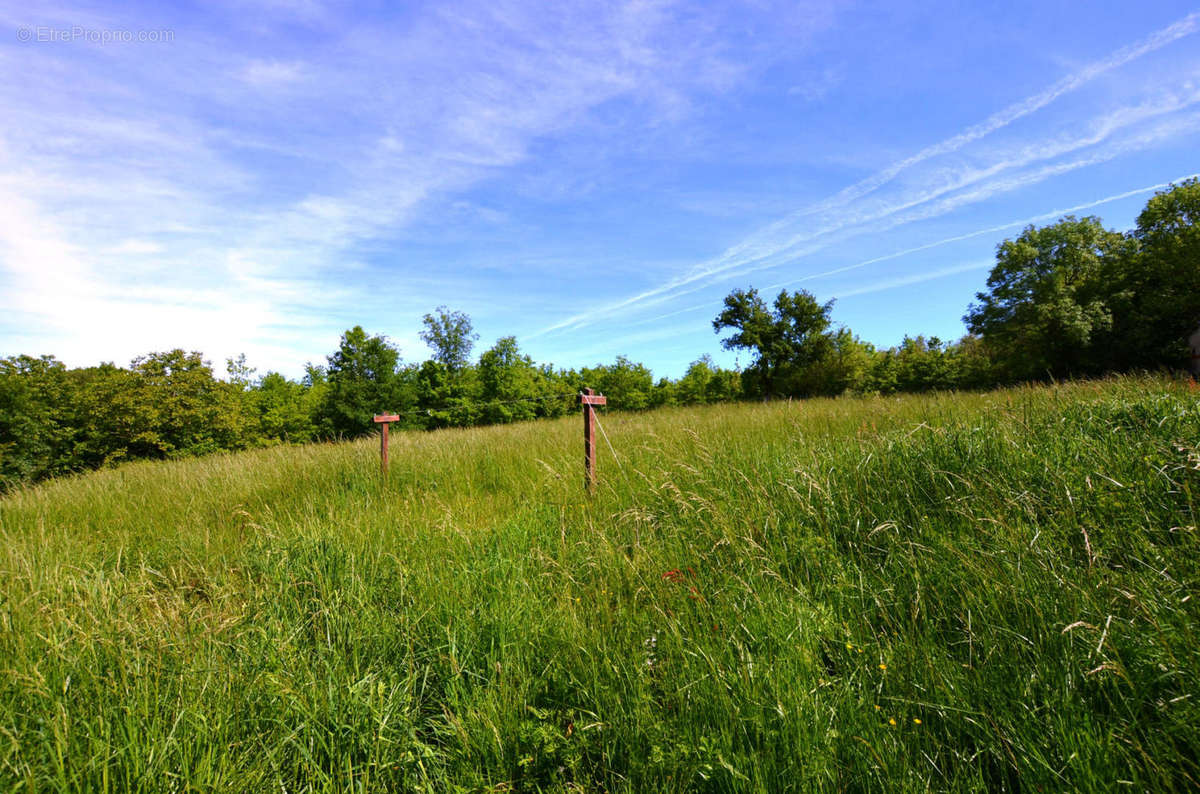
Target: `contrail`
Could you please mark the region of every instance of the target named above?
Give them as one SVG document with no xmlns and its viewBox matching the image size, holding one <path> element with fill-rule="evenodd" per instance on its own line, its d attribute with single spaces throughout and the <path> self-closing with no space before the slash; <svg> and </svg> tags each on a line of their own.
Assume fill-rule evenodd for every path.
<svg viewBox="0 0 1200 794">
<path fill-rule="evenodd" d="M 842 298 L 884 291 L 975 270 L 981 270 L 991 267 L 993 263 L 989 261 L 977 261 L 924 272 L 896 277 L 892 279 L 867 285 L 849 290 L 836 293 L 835 297 Z"/>
<path fill-rule="evenodd" d="M 928 250 L 952 243 L 1017 227 L 1022 227 L 1045 221 L 1112 202 L 1164 189 L 1190 179 L 1200 179 L 1200 173 L 1194 173 L 1164 182 L 1123 192 L 1088 202 L 1026 218 L 984 228 L 866 260 L 850 265 L 806 276 L 766 287 L 762 292 L 767 293 L 803 282 L 827 277 L 855 270 L 877 263 Z M 838 293 L 833 297 L 842 298 L 883 291 L 991 266 L 992 261 L 982 262 L 973 262 L 895 278 L 888 281 Z M 710 302 L 691 306 L 634 322 L 628 325 L 648 324 L 675 316 L 705 309 L 712 310 L 713 304 Z"/>
<path fill-rule="evenodd" d="M 800 244 L 825 236 L 845 228 L 888 218 L 903 210 L 910 209 L 988 178 L 1039 161 L 1044 161 L 1101 143 L 1115 131 L 1151 118 L 1177 112 L 1200 101 L 1200 89 L 1185 94 L 1172 96 L 1165 102 L 1128 107 L 1106 114 L 1094 131 L 1070 141 L 1058 141 L 1025 147 L 1020 156 L 995 163 L 985 168 L 975 170 L 958 179 L 868 214 L 849 217 L 829 227 L 794 235 L 789 239 L 774 243 L 773 249 L 720 269 L 713 269 L 714 273 L 780 257 Z M 1005 186 L 1040 181 L 1047 177 L 1106 160 L 1138 146 L 1126 145 L 1107 157 L 1085 158 L 1068 164 L 1048 167 L 1028 175 L 946 199 L 926 210 L 902 216 L 877 231 L 939 214 L 974 200 L 983 193 L 1003 192 L 1013 188 Z M 1146 144 L 1179 132 L 1169 123 L 1158 127 L 1152 135 L 1134 138 L 1134 143 Z M 751 272 L 775 265 L 770 263 L 756 265 L 741 272 Z"/>
<path fill-rule="evenodd" d="M 1092 63 L 1076 73 L 1067 76 L 1043 91 L 998 111 L 981 123 L 972 126 L 960 133 L 924 149 L 843 190 L 826 200 L 774 223 L 770 228 L 781 226 L 798 218 L 829 208 L 844 205 L 881 187 L 909 168 L 933 157 L 953 152 L 974 141 L 984 137 L 1046 106 L 1062 96 L 1075 90 L 1099 76 L 1193 33 L 1200 27 L 1200 12 L 1193 13 L 1140 41 L 1122 48 L 1103 60 Z"/>
<path fill-rule="evenodd" d="M 1111 148 L 1108 152 L 1052 165 L 944 199 L 931 206 L 891 219 L 881 226 L 872 227 L 869 231 L 878 232 L 950 212 L 963 205 L 986 199 L 993 195 L 1040 182 L 1047 178 L 1106 161 L 1168 135 L 1178 133 L 1180 126 L 1191 130 L 1200 120 L 1200 115 L 1179 122 L 1168 124 L 1134 139 Z M 696 284 L 730 269 L 679 278 L 620 303 L 582 314 L 558 324 L 555 328 L 587 323 L 593 319 L 637 303 L 659 304 L 705 288 L 705 283 Z M 748 262 L 737 263 L 740 275 L 779 266 L 786 260 L 792 260 L 809 255 L 825 248 L 841 239 L 848 239 L 844 237 L 814 243 L 798 250 L 795 243 L 758 258 L 758 264 L 747 268 Z M 973 232 L 933 244 L 929 247 L 1004 229 L 1013 225 L 1033 223 L 1119 199 L 1122 194 L 1023 220 Z M 789 283 L 832 275 L 910 252 L 906 251 L 798 279 Z M 858 224 L 869 221 L 880 221 L 894 214 L 897 209 L 914 206 L 915 202 L 908 202 L 900 206 L 859 220 Z M 1170 182 L 1131 191 L 1131 195 L 1166 187 Z M 832 229 L 813 237 L 821 237 L 837 229 Z M 546 333 L 548 329 L 534 335 Z"/>
<path fill-rule="evenodd" d="M 1126 108 L 1106 116 L 1100 124 L 1100 129 L 1069 142 L 1054 142 L 1048 145 L 1026 147 L 1024 155 L 973 172 L 953 182 L 873 211 L 846 218 L 826 227 L 794 235 L 789 239 L 776 242 L 771 250 L 700 273 L 693 272 L 671 288 L 672 295 L 658 298 L 657 302 L 701 289 L 703 284 L 680 290 L 687 284 L 722 275 L 742 275 L 779 266 L 786 260 L 793 260 L 826 248 L 842 237 L 829 239 L 835 232 L 873 222 L 870 232 L 877 233 L 906 224 L 945 214 L 961 206 L 1075 170 L 1107 161 L 1195 127 L 1200 116 L 1192 115 L 1180 121 L 1169 120 L 1128 140 L 1110 147 L 1102 153 L 1042 167 L 1037 170 L 982 185 L 930 204 L 931 200 L 973 185 L 982 179 L 1038 161 L 1050 159 L 1100 143 L 1116 130 L 1137 122 L 1183 109 L 1200 100 L 1200 92 L 1192 91 L 1163 103 Z M 896 217 L 903 209 L 912 211 Z"/>
<path fill-rule="evenodd" d="M 747 250 L 763 246 L 763 238 L 804 216 L 848 203 L 879 188 L 903 171 L 930 158 L 955 151 L 1038 110 L 1099 76 L 1193 33 L 1200 27 L 1200 12 L 1195 12 L 1138 42 L 1131 44 L 1063 79 L 1036 95 L 1002 109 L 982 122 L 938 143 L 934 144 L 843 190 L 831 198 L 772 223 L 726 251 L 707 266 L 702 265 L 665 283 L 599 309 L 582 312 L 539 330 L 528 338 L 533 338 L 585 322 L 594 317 L 609 314 L 726 270 L 778 254 L 800 241 L 794 237 L 783 245 L 767 243 L 765 251 L 751 253 Z M 912 206 L 911 202 L 893 209 L 889 213 Z M 748 252 L 745 260 L 729 262 Z M 934 197 L 936 193 L 921 200 Z"/>
<path fill-rule="evenodd" d="M 1200 178 L 1200 173 L 1193 173 L 1165 182 L 1134 189 L 1073 206 L 1054 210 L 1037 215 L 991 226 L 865 260 L 852 264 L 778 283 L 765 288 L 764 292 L 769 292 L 809 281 L 828 277 L 859 269 L 881 262 L 899 258 L 957 242 L 1018 227 L 1022 227 L 1050 220 L 1055 220 L 1063 216 L 1109 203 L 1164 189 L 1187 180 Z M 711 307 L 712 303 L 705 303 L 640 320 L 630 324 L 647 324 L 689 312 Z M 842 293 L 843 298 L 851 293 Z"/>
<path fill-rule="evenodd" d="M 1189 179 L 1200 178 L 1200 173 L 1180 177 L 1174 180 L 1131 190 L 1078 205 L 992 226 L 866 260 L 853 264 L 779 283 L 766 288 L 767 292 L 808 281 L 823 278 L 862 268 L 877 263 L 894 259 L 983 235 L 996 233 L 1014 227 L 1022 227 L 1049 220 L 1054 220 L 1066 215 L 1146 193 L 1161 190 Z"/>
</svg>

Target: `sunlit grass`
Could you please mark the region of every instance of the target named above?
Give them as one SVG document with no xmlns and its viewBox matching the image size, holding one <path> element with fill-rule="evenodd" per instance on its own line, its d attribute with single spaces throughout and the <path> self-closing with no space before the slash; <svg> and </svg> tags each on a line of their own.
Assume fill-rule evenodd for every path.
<svg viewBox="0 0 1200 794">
<path fill-rule="evenodd" d="M 1200 483 L 1200 402 L 1185 385 L 1161 379 L 1126 379 L 965 395 L 829 400 L 601 415 L 619 462 L 600 440 L 601 483 L 593 497 L 584 494 L 579 418 L 481 429 L 394 434 L 390 478 L 380 483 L 377 442 L 280 448 L 165 463 L 139 463 L 17 492 L 0 502 L 0 788 L 7 791 L 362 790 L 962 790 L 1181 790 L 1200 786 L 1200 626 L 1195 495 Z"/>
</svg>

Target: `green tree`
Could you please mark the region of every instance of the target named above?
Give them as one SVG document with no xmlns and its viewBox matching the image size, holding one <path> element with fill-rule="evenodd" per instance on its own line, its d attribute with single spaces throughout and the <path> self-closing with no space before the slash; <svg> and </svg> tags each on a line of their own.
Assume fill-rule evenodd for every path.
<svg viewBox="0 0 1200 794">
<path fill-rule="evenodd" d="M 538 369 L 541 387 L 546 397 L 538 403 L 538 415 L 546 417 L 559 417 L 575 410 L 577 396 L 583 385 L 581 377 L 575 370 L 555 369 L 551 364 L 542 364 Z"/>
<path fill-rule="evenodd" d="M 245 353 L 241 353 L 235 358 L 231 357 L 226 359 L 226 370 L 229 382 L 236 385 L 242 390 L 248 390 L 254 382 L 254 375 L 257 370 L 249 365 Z"/>
<path fill-rule="evenodd" d="M 338 351 L 327 357 L 327 385 L 320 414 L 322 429 L 326 435 L 355 436 L 364 434 L 373 428 L 373 416 L 380 412 L 402 410 L 411 406 L 397 372 L 400 360 L 400 351 L 383 336 L 370 336 L 358 325 L 342 334 Z"/>
<path fill-rule="evenodd" d="M 809 388 L 803 377 L 805 370 L 822 362 L 833 352 L 835 341 L 829 330 L 833 300 L 822 304 L 806 291 L 781 291 L 770 308 L 753 287 L 746 290 L 735 289 L 724 300 L 724 308 L 713 322 L 714 331 L 734 329 L 734 333 L 722 340 L 722 345 L 726 350 L 741 349 L 752 351 L 755 357 L 753 363 L 745 372 L 747 389 L 765 398 L 786 394 L 806 395 Z"/>
<path fill-rule="evenodd" d="M 821 355 L 815 357 L 805 366 L 792 368 L 785 392 L 792 395 L 811 396 L 834 396 L 849 391 L 860 390 L 870 366 L 874 347 L 863 342 L 847 328 L 843 327 L 823 335 L 829 341 Z"/>
<path fill-rule="evenodd" d="M 468 315 L 460 311 L 449 312 L 445 306 L 440 306 L 432 313 L 426 314 L 423 318 L 424 329 L 420 334 L 421 338 L 434 352 L 434 360 L 444 365 L 452 376 L 456 374 L 468 365 L 474 344 L 479 339 L 478 334 L 474 333 L 472 323 Z"/>
<path fill-rule="evenodd" d="M 612 364 L 586 368 L 581 371 L 581 385 L 593 388 L 608 398 L 608 403 L 613 409 L 628 410 L 641 410 L 650 407 L 654 386 L 652 374 L 643 364 L 634 362 L 622 355 Z"/>
<path fill-rule="evenodd" d="M 216 380 L 210 363 L 204 360 L 201 353 L 176 350 L 152 353 L 133 360 L 130 370 L 143 382 L 141 392 L 151 404 L 140 407 L 153 418 L 151 431 L 162 454 L 172 456 L 200 454 L 225 449 L 243 448 L 248 417 L 243 414 L 239 386 Z"/>
<path fill-rule="evenodd" d="M 78 466 L 71 454 L 74 435 L 73 410 L 73 385 L 64 364 L 51 356 L 34 357 L 23 355 L 0 359 L 0 491 L 22 482 L 40 479 L 72 470 Z"/>
<path fill-rule="evenodd" d="M 529 419 L 536 415 L 538 406 L 535 400 L 544 396 L 538 371 L 530 357 L 521 353 L 515 337 L 507 336 L 498 340 L 493 347 L 481 355 L 478 368 L 480 387 L 480 398 L 483 402 L 481 420 L 485 423 L 504 423 Z"/>
<path fill-rule="evenodd" d="M 75 386 L 76 435 L 72 455 L 81 467 L 94 468 L 138 458 L 162 458 L 169 450 L 169 446 L 160 434 L 163 418 L 161 408 L 152 392 L 152 383 L 129 369 L 118 367 L 111 363 L 104 363 L 98 366 L 71 371 Z"/>
<path fill-rule="evenodd" d="M 313 441 L 317 436 L 313 407 L 308 398 L 309 389 L 303 383 L 295 382 L 276 372 L 268 372 L 250 392 L 257 425 L 256 436 L 264 440 L 298 443 Z"/>
<path fill-rule="evenodd" d="M 908 392 L 917 392 L 929 390 L 944 390 L 953 389 L 957 383 L 957 377 L 954 370 L 955 362 L 949 355 L 938 337 L 925 338 L 922 334 L 915 337 L 906 335 L 896 352 L 896 382 L 898 390 Z"/>
<path fill-rule="evenodd" d="M 1068 215 L 1057 223 L 1042 228 L 1028 227 L 1017 239 L 1004 241 L 997 247 L 997 262 L 987 278 L 988 291 L 979 293 L 963 318 L 972 333 L 980 335 L 1011 378 L 1022 379 L 1083 374 L 1105 368 L 1106 358 L 1096 345 L 1112 327 L 1112 284 L 1106 277 L 1106 263 L 1123 256 L 1128 243 L 1123 235 L 1105 229 L 1097 217 L 1078 219 Z"/>
<path fill-rule="evenodd" d="M 717 367 L 707 385 L 707 401 L 711 403 L 734 401 L 742 398 L 742 377 L 739 371 L 726 369 Z"/>
<path fill-rule="evenodd" d="M 677 394 L 677 383 L 666 377 L 660 377 L 653 387 L 648 400 L 648 407 L 653 408 L 657 408 L 678 405 Z"/>
<path fill-rule="evenodd" d="M 991 358 L 988 348 L 977 335 L 966 334 L 947 349 L 946 353 L 952 360 L 951 368 L 954 379 L 954 389 L 982 389 L 996 386 L 998 381 L 995 362 Z"/>
<path fill-rule="evenodd" d="M 681 405 L 696 405 L 709 403 L 713 396 L 710 392 L 710 385 L 717 376 L 719 370 L 714 364 L 710 355 L 706 354 L 690 364 L 684 375 L 677 381 L 675 394 L 677 402 Z"/>
<path fill-rule="evenodd" d="M 1182 367 L 1188 360 L 1187 339 L 1200 325 L 1200 180 L 1192 179 L 1153 195 L 1137 220 L 1137 225 L 1131 236 L 1131 247 L 1113 263 L 1108 276 L 1116 291 L 1115 318 L 1111 346 L 1120 368 Z"/>
</svg>

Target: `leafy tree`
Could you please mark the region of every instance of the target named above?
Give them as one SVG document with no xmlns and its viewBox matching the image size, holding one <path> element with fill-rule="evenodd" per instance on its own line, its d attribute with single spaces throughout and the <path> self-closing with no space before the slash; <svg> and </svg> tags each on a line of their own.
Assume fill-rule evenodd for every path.
<svg viewBox="0 0 1200 794">
<path fill-rule="evenodd" d="M 670 406 L 678 404 L 677 399 L 677 383 L 666 377 L 661 377 L 654 385 L 651 391 L 648 402 L 648 407 L 655 408 Z"/>
<path fill-rule="evenodd" d="M 954 368 L 954 362 L 938 337 L 925 338 L 922 334 L 915 337 L 906 335 L 897 351 L 896 360 L 896 383 L 898 391 L 915 392 L 927 390 L 944 390 L 953 389 L 957 384 L 957 374 Z"/>
<path fill-rule="evenodd" d="M 454 372 L 438 360 L 426 360 L 420 365 L 416 374 L 418 405 L 426 411 L 421 426 L 429 429 L 447 427 L 463 427 L 477 424 L 480 420 L 480 410 L 477 387 L 478 380 L 474 368 L 469 366 Z"/>
<path fill-rule="evenodd" d="M 98 366 L 71 371 L 75 381 L 76 439 L 72 454 L 82 467 L 92 468 L 115 464 L 127 460 L 143 458 L 162 458 L 169 450 L 168 443 L 159 435 L 163 419 L 161 408 L 154 396 L 151 383 L 131 370 L 105 363 Z"/>
<path fill-rule="evenodd" d="M 780 291 L 771 309 L 753 287 L 747 290 L 735 289 L 724 300 L 724 309 L 713 322 L 714 331 L 719 332 L 727 327 L 736 331 L 721 341 L 724 349 L 744 349 L 752 351 L 756 359 L 746 371 L 747 386 L 766 398 L 785 393 L 807 394 L 809 387 L 803 377 L 805 370 L 820 362 L 832 353 L 835 339 L 828 332 L 833 301 L 821 304 L 807 291 Z M 796 392 L 788 391 L 789 381 L 791 386 Z"/>
<path fill-rule="evenodd" d="M 706 389 L 708 402 L 713 403 L 739 400 L 742 395 L 742 377 L 740 372 L 736 370 L 729 370 L 717 367 L 714 371 L 713 376 L 709 379 Z"/>
<path fill-rule="evenodd" d="M 176 350 L 152 353 L 134 360 L 130 369 L 142 382 L 148 404 L 140 407 L 152 418 L 146 441 L 152 434 L 161 454 L 173 456 L 199 454 L 224 449 L 243 448 L 247 417 L 241 411 L 242 404 L 236 395 L 241 388 L 215 379 L 211 365 L 199 353 Z"/>
<path fill-rule="evenodd" d="M 286 442 L 301 443 L 314 440 L 317 435 L 317 428 L 314 421 L 315 405 L 309 398 L 310 388 L 306 388 L 304 384 L 295 382 L 276 372 L 269 372 L 259 382 L 250 394 L 257 423 L 257 436 L 262 439 Z"/>
<path fill-rule="evenodd" d="M 987 278 L 988 291 L 979 293 L 963 318 L 972 333 L 978 334 L 995 351 L 1010 377 L 1021 379 L 1082 374 L 1104 367 L 1093 345 L 1112 327 L 1111 284 L 1106 278 L 1105 260 L 1123 256 L 1127 242 L 1121 234 L 1106 230 L 1097 217 L 1077 219 L 1069 215 L 1057 223 L 1043 228 L 1029 227 L 1016 239 L 1002 242 L 997 248 L 997 262 Z"/>
<path fill-rule="evenodd" d="M 245 353 L 241 353 L 235 358 L 226 358 L 226 370 L 229 382 L 236 385 L 243 391 L 252 386 L 256 369 L 249 366 Z"/>
<path fill-rule="evenodd" d="M 1200 325 L 1200 180 L 1192 179 L 1158 193 L 1150 199 L 1139 217 L 1125 256 L 1115 259 L 1108 277 L 1115 291 L 1114 327 L 1110 346 L 1119 368 L 1183 367 L 1188 359 L 1187 339 Z"/>
<path fill-rule="evenodd" d="M 444 306 L 440 306 L 432 313 L 426 314 L 423 319 L 424 329 L 420 334 L 421 338 L 434 352 L 434 359 L 445 367 L 452 376 L 468 365 L 472 348 L 480 336 L 475 333 L 469 316 L 459 311 L 451 312 Z"/>
<path fill-rule="evenodd" d="M 712 395 L 709 387 L 718 374 L 718 369 L 709 355 L 705 354 L 691 363 L 683 377 L 676 383 L 676 398 L 678 403 L 682 405 L 691 405 L 706 404 L 712 401 Z"/>
<path fill-rule="evenodd" d="M 858 389 L 869 369 L 874 347 L 863 342 L 848 329 L 844 327 L 824 335 L 828 342 L 823 354 L 801 367 L 794 367 L 790 370 L 786 390 L 787 394 L 807 396 L 833 396 Z"/>
<path fill-rule="evenodd" d="M 326 366 L 313 364 L 312 362 L 307 362 L 305 366 L 305 374 L 302 378 L 301 382 L 307 389 L 314 389 L 320 386 L 327 384 L 328 380 Z"/>
<path fill-rule="evenodd" d="M 514 336 L 500 338 L 493 347 L 481 355 L 478 368 L 482 406 L 481 420 L 485 423 L 504 423 L 534 418 L 537 412 L 537 404 L 534 400 L 543 396 L 539 373 L 530 357 L 521 353 Z"/>
<path fill-rule="evenodd" d="M 23 355 L 0 359 L 0 491 L 20 483 L 70 471 L 78 465 L 70 456 L 74 433 L 72 418 L 69 413 L 73 400 L 73 388 L 65 366 L 52 356 L 33 357 Z"/>
<path fill-rule="evenodd" d="M 613 408 L 627 410 L 642 410 L 650 406 L 654 383 L 650 370 L 642 364 L 633 362 L 622 354 L 612 365 L 600 365 L 590 368 L 584 368 L 580 373 L 583 385 L 593 388 L 608 397 L 608 402 Z"/>
<path fill-rule="evenodd" d="M 546 417 L 559 417 L 575 410 L 577 396 L 583 385 L 581 377 L 575 370 L 555 369 L 552 365 L 546 364 L 538 368 L 541 387 L 546 397 L 538 403 L 538 415 Z"/>
<path fill-rule="evenodd" d="M 327 385 L 321 410 L 322 431 L 327 435 L 353 436 L 362 435 L 373 428 L 372 417 L 379 412 L 401 410 L 410 406 L 397 372 L 401 352 L 383 336 L 369 336 L 361 326 L 356 326 L 342 335 L 338 351 L 327 358 Z"/>
<path fill-rule="evenodd" d="M 995 386 L 998 380 L 996 365 L 982 339 L 976 335 L 966 334 L 946 350 L 947 354 L 953 361 L 951 368 L 955 379 L 953 388 L 964 389 L 981 389 Z"/>
</svg>

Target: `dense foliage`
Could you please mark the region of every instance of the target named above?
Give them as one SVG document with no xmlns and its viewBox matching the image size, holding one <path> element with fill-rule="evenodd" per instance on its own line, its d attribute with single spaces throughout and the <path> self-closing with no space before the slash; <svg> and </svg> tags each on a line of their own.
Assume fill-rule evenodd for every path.
<svg viewBox="0 0 1200 794">
<path fill-rule="evenodd" d="M 501 423 L 562 415 L 572 409 L 574 396 L 585 384 L 607 395 L 611 408 L 628 410 L 744 399 L 974 389 L 1021 381 L 1184 366 L 1188 356 L 1186 338 L 1200 323 L 1200 183 L 1192 179 L 1152 197 L 1128 234 L 1106 230 L 1098 218 L 1068 218 L 1000 243 L 987 288 L 967 310 L 968 335 L 953 343 L 916 335 L 889 349 L 878 350 L 832 320 L 833 302 L 821 303 L 806 291 L 781 292 L 770 305 L 754 288 L 733 290 L 712 325 L 728 334 L 723 347 L 747 351 L 753 359 L 743 371 L 724 370 L 703 355 L 677 380 L 655 379 L 645 366 L 621 356 L 614 363 L 575 370 L 535 364 L 508 335 L 473 360 L 477 336 L 467 315 L 440 307 L 425 316 L 422 337 L 435 355 L 422 363 L 405 362 L 394 344 L 357 326 L 344 332 L 338 349 L 296 383 L 273 371 L 257 379 L 243 358 L 229 361 L 225 378 L 218 378 L 200 353 L 175 350 L 137 358 L 127 369 L 111 364 L 70 370 L 51 356 L 0 358 L 0 488 L 131 459 L 176 457 L 279 443 L 351 437 L 370 432 L 372 414 L 386 410 L 401 413 L 401 427 L 426 429 Z"/>
</svg>

